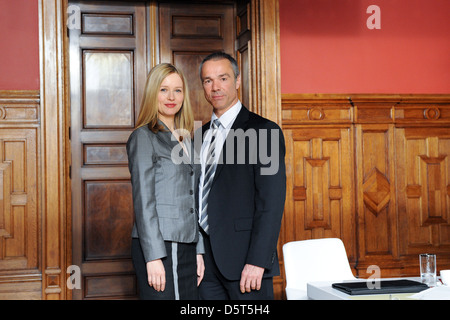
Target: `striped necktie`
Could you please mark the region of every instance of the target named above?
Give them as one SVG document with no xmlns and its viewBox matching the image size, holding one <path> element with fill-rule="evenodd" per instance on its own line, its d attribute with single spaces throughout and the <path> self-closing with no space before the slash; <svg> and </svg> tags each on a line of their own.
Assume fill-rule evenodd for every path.
<svg viewBox="0 0 450 320">
<path fill-rule="evenodd" d="M 221 124 L 219 119 L 215 119 L 212 123 L 212 135 L 211 140 L 206 158 L 204 179 L 203 180 L 202 203 L 202 210 L 200 218 L 200 224 L 201 228 L 205 231 L 205 233 L 209 234 L 209 227 L 207 211 L 208 201 L 208 197 L 211 186 L 214 176 L 215 171 L 217 166 L 217 162 L 215 160 L 215 148 L 216 136 L 218 133 L 218 129 Z"/>
</svg>

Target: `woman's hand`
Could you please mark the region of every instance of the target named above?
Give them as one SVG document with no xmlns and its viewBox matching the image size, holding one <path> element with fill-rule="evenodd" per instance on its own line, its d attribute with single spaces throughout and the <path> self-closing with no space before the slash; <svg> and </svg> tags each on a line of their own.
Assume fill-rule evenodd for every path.
<svg viewBox="0 0 450 320">
<path fill-rule="evenodd" d="M 204 264 L 203 255 L 201 254 L 197 254 L 197 286 L 199 286 L 204 276 L 204 272 L 205 268 Z"/>
<path fill-rule="evenodd" d="M 146 264 L 148 278 L 148 282 L 151 287 L 152 287 L 157 291 L 164 291 L 166 283 L 165 271 L 164 266 L 160 258 L 155 260 L 151 261 Z"/>
</svg>

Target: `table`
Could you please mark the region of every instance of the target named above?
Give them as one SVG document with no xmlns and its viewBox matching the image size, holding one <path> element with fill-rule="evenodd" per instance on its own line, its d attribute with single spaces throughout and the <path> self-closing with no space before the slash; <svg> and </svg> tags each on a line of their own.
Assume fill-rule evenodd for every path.
<svg viewBox="0 0 450 320">
<path fill-rule="evenodd" d="M 352 296 L 331 287 L 332 283 L 341 282 L 343 281 L 321 281 L 319 282 L 311 282 L 307 284 L 307 294 L 309 299 L 318 300 L 414 300 L 417 298 L 413 297 L 416 293 L 406 293 L 384 294 L 362 295 Z M 407 278 L 384 278 L 380 280 L 390 280 L 407 279 L 411 280 L 420 281 L 420 277 L 411 277 Z M 446 294 L 450 291 L 450 287 L 440 286 L 442 287 L 436 287 L 436 290 L 441 290 L 440 294 Z M 357 279 L 352 281 L 361 281 L 363 282 L 376 280 L 374 279 Z"/>
</svg>

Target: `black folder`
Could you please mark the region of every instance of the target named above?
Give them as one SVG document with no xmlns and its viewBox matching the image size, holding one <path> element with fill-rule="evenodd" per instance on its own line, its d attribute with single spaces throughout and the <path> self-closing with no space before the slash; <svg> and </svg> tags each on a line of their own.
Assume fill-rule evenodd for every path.
<svg viewBox="0 0 450 320">
<path fill-rule="evenodd" d="M 386 280 L 368 279 L 365 281 L 336 283 L 332 283 L 332 287 L 345 293 L 351 295 L 385 294 L 398 293 L 416 293 L 429 288 L 426 284 L 416 281 L 404 279 L 394 280 Z"/>
</svg>

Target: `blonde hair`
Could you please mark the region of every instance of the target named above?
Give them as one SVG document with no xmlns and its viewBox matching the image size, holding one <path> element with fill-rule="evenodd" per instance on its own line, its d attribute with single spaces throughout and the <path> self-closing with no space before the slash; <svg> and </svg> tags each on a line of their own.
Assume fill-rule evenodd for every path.
<svg viewBox="0 0 450 320">
<path fill-rule="evenodd" d="M 168 63 L 163 63 L 155 66 L 150 72 L 147 78 L 140 111 L 137 120 L 136 127 L 147 125 L 151 131 L 155 133 L 159 131 L 163 131 L 164 127 L 158 124 L 158 95 L 162 83 L 166 77 L 174 73 L 178 74 L 182 80 L 183 84 L 183 88 L 184 98 L 182 106 L 175 116 L 175 128 L 188 131 L 189 133 L 193 133 L 194 123 L 194 119 L 191 105 L 189 97 L 188 86 L 185 78 L 181 70 L 177 68 L 173 65 Z"/>
</svg>

